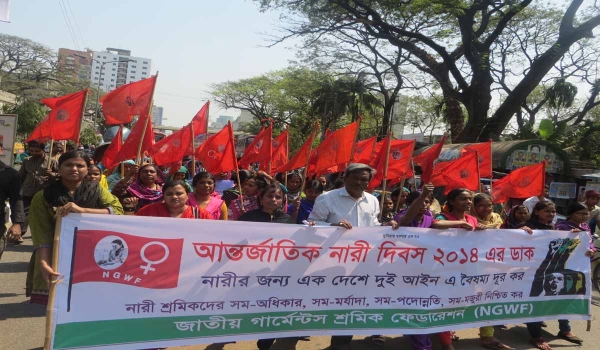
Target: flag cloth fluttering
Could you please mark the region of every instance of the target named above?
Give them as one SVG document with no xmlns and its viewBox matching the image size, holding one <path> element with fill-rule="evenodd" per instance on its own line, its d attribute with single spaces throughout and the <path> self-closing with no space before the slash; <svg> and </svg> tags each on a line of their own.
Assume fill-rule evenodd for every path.
<svg viewBox="0 0 600 350">
<path fill-rule="evenodd" d="M 106 150 L 103 156 L 102 163 L 107 169 L 112 169 L 119 163 L 114 161 L 121 149 L 123 141 L 123 126 L 120 126 L 118 131 L 112 140 L 110 144 Z"/>
<path fill-rule="evenodd" d="M 505 202 L 510 198 L 525 198 L 542 195 L 544 193 L 545 183 L 545 172 L 546 163 L 544 162 L 533 165 L 522 167 L 512 171 L 511 173 L 499 180 L 493 182 L 492 191 L 492 195 L 495 204 Z"/>
<path fill-rule="evenodd" d="M 375 157 L 378 153 L 379 150 L 377 146 L 381 147 L 381 143 L 377 143 L 377 136 L 374 136 L 367 139 L 357 142 L 355 146 L 354 157 L 354 162 L 367 164 L 369 165 L 374 164 Z"/>
<path fill-rule="evenodd" d="M 123 161 L 137 158 L 138 148 L 141 150 L 141 154 L 151 149 L 154 144 L 154 135 L 152 125 L 152 121 L 149 115 L 143 115 L 138 120 L 125 141 L 122 145 L 121 148 L 113 161 L 115 165 Z M 144 124 L 146 124 L 146 129 L 144 133 Z M 141 143 L 141 149 L 140 146 L 140 141 Z"/>
<path fill-rule="evenodd" d="M 478 165 L 477 152 L 470 152 L 455 160 L 439 163 L 435 166 L 430 181 L 435 187 L 445 186 L 445 195 L 455 188 L 465 188 L 474 191 L 478 191 L 480 184 L 479 166 Z"/>
<path fill-rule="evenodd" d="M 445 133 L 440 142 L 418 155 L 413 158 L 414 162 L 420 165 L 422 170 L 421 179 L 421 183 L 429 183 L 431 179 L 434 166 L 434 162 L 439 158 L 441 151 L 445 143 L 447 135 Z"/>
<path fill-rule="evenodd" d="M 193 118 L 191 122 L 193 124 L 194 136 L 208 133 L 208 124 L 209 116 L 208 114 L 210 103 L 208 100 L 205 104 L 197 113 Z"/>
<path fill-rule="evenodd" d="M 200 160 L 207 171 L 213 174 L 218 174 L 234 170 L 238 168 L 235 147 L 233 129 L 231 122 L 229 122 L 221 131 L 213 135 L 197 148 L 195 154 L 198 160 Z"/>
<path fill-rule="evenodd" d="M 415 140 L 392 140 L 390 146 L 390 150 L 388 158 L 388 166 L 386 182 L 387 185 L 392 185 L 401 181 L 402 176 L 407 176 L 411 169 L 410 164 L 415 145 Z M 383 141 L 382 139 L 383 145 L 377 155 L 374 165 L 376 171 L 375 175 L 369 184 L 369 188 L 375 188 L 381 185 L 385 171 L 385 158 L 387 151 L 388 136 Z"/>
<path fill-rule="evenodd" d="M 312 143 L 315 137 L 316 131 L 314 131 L 300 148 L 285 165 L 273 170 L 274 173 L 282 173 L 293 170 L 305 167 L 310 154 Z"/>
<path fill-rule="evenodd" d="M 315 148 L 314 153 L 315 156 L 314 171 L 309 172 L 316 174 L 325 174 L 329 168 L 340 165 L 344 166 L 349 162 L 352 157 L 352 148 L 358 127 L 360 126 L 358 121 L 350 124 L 327 135 L 325 139 Z"/>
<path fill-rule="evenodd" d="M 123 124 L 132 122 L 134 116 L 141 116 L 149 114 L 153 97 L 153 93 L 157 77 L 154 76 L 149 78 L 121 86 L 100 98 L 100 101 L 105 119 L 105 124 L 110 125 Z"/>
<path fill-rule="evenodd" d="M 149 153 L 153 158 L 155 164 L 161 166 L 179 161 L 185 156 L 193 154 L 194 152 L 193 144 L 192 125 L 188 123 L 188 125 L 161 140 L 157 143 L 153 145 Z"/>
<path fill-rule="evenodd" d="M 477 151 L 479 159 L 480 176 L 485 177 L 492 178 L 492 149 L 491 147 L 492 143 L 492 139 L 487 142 L 472 144 L 463 148 L 461 151 L 462 154 L 465 154 L 469 152 L 473 152 Z"/>
<path fill-rule="evenodd" d="M 271 175 L 275 174 L 273 170 L 280 167 L 284 166 L 288 162 L 289 158 L 288 149 L 289 151 L 289 132 L 287 128 L 277 137 L 273 140 L 272 144 L 271 167 Z M 261 161 L 260 164 L 259 169 L 268 172 L 269 170 L 269 164 L 268 160 L 266 161 Z"/>
<path fill-rule="evenodd" d="M 37 140 L 41 142 L 45 142 L 51 140 L 72 140 L 79 143 L 80 128 L 88 90 L 87 89 L 67 95 L 53 98 L 47 98 L 40 101 L 51 109 L 47 116 L 41 121 L 29 136 L 26 141 Z"/>
<path fill-rule="evenodd" d="M 262 161 L 267 161 L 267 162 L 271 159 L 272 151 L 272 124 L 265 128 L 261 129 L 261 130 L 253 140 L 249 146 L 245 148 L 243 155 L 237 163 L 242 167 L 246 167 L 254 163 L 259 163 Z"/>
</svg>

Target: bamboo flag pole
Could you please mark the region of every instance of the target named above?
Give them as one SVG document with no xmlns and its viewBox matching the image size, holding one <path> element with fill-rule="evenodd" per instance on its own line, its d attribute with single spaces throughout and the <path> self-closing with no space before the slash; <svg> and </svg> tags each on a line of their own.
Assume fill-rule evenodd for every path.
<svg viewBox="0 0 600 350">
<path fill-rule="evenodd" d="M 153 106 L 153 98 L 155 90 L 155 88 L 158 78 L 159 72 L 157 71 L 155 78 L 154 84 L 152 88 L 151 96 L 150 100 L 151 102 L 149 105 L 146 122 L 143 128 L 141 137 L 138 146 L 136 161 L 139 165 L 143 164 L 142 163 L 141 150 L 147 129 L 148 125 L 148 123 L 151 123 L 152 110 Z M 138 121 L 139 123 L 139 118 Z"/>
<path fill-rule="evenodd" d="M 411 162 L 410 160 L 411 166 L 411 168 L 413 176 L 413 182 L 416 190 L 416 188 L 418 188 L 416 180 L 416 176 L 413 157 L 411 157 Z M 422 183 L 421 185 L 423 185 Z"/>
<path fill-rule="evenodd" d="M 54 139 L 51 139 L 50 141 L 50 145 L 48 159 L 47 169 L 49 170 L 51 169 L 51 165 L 52 155 Z"/>
<path fill-rule="evenodd" d="M 85 95 L 83 100 L 82 107 L 80 122 L 79 127 L 79 132 L 81 135 L 81 129 L 84 117 L 88 94 L 89 93 L 89 89 L 86 89 L 85 91 Z M 66 151 L 66 144 L 68 143 L 64 139 L 63 150 Z M 96 131 L 94 127 L 94 136 Z"/>
<path fill-rule="evenodd" d="M 406 174 L 403 174 L 401 178 L 400 186 L 399 189 L 400 191 L 397 199 L 395 204 L 394 205 L 394 211 L 397 212 L 398 212 L 400 208 L 399 209 L 400 204 L 400 200 L 402 196 L 403 189 L 406 179 Z"/>
<path fill-rule="evenodd" d="M 389 157 L 391 145 L 392 134 L 393 133 L 389 132 L 387 137 L 388 137 L 387 147 L 385 155 L 384 171 L 383 175 L 382 186 L 382 193 L 380 197 L 380 208 L 379 219 L 381 222 L 383 211 L 383 206 L 385 195 L 387 178 L 388 174 L 389 161 Z"/>
<path fill-rule="evenodd" d="M 56 295 L 56 285 L 58 277 L 51 276 L 50 279 L 49 294 L 47 307 L 46 311 L 45 336 L 44 349 L 47 350 L 51 349 L 53 321 L 54 303 Z M 58 269 L 60 235 L 62 220 L 62 215 L 58 214 L 56 218 L 52 254 L 52 269 L 57 272 Z"/>
<path fill-rule="evenodd" d="M 490 144 L 490 197 L 492 194 L 493 184 L 493 172 L 492 155 L 491 143 L 492 145 L 492 141 L 491 139 L 489 140 Z"/>
<path fill-rule="evenodd" d="M 195 176 L 196 174 L 196 161 L 195 152 L 194 133 L 194 129 L 193 120 L 190 124 L 191 132 L 191 139 L 192 159 L 192 176 Z"/>
<path fill-rule="evenodd" d="M 480 170 L 479 165 L 479 152 L 477 151 L 475 151 L 476 158 L 477 170 L 477 177 L 479 192 L 483 192 L 481 190 L 481 184 Z"/>
<path fill-rule="evenodd" d="M 315 128 L 313 133 L 311 134 L 310 139 L 311 140 L 305 166 L 303 173 L 302 181 L 300 189 L 303 190 L 306 182 L 306 178 L 308 174 L 308 169 L 312 151 L 313 149 L 312 144 L 316 135 L 316 133 L 319 127 L 319 123 L 315 123 Z M 287 180 L 287 175 L 286 178 Z"/>
<path fill-rule="evenodd" d="M 354 160 L 354 156 L 356 145 L 356 144 L 358 141 L 362 119 L 362 115 L 358 117 L 357 122 L 358 123 L 357 126 L 355 134 L 353 143 L 352 143 L 350 160 L 349 163 L 352 163 Z"/>
</svg>

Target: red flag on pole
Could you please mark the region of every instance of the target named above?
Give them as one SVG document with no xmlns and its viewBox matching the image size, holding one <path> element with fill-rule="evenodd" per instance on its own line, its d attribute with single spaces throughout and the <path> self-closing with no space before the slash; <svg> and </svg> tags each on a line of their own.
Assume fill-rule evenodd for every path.
<svg viewBox="0 0 600 350">
<path fill-rule="evenodd" d="M 289 151 L 289 131 L 286 129 L 277 137 L 273 140 L 272 145 L 271 168 L 271 175 L 274 174 L 273 170 L 278 168 L 284 165 L 288 162 L 289 158 L 288 149 Z M 269 164 L 268 160 L 262 162 L 261 160 L 259 169 L 268 172 L 269 168 Z"/>
<path fill-rule="evenodd" d="M 354 153 L 354 161 L 357 163 L 372 164 L 374 156 L 378 154 L 377 144 L 378 146 L 377 140 L 377 136 L 373 136 L 373 137 L 357 142 Z"/>
<path fill-rule="evenodd" d="M 455 160 L 439 163 L 434 167 L 430 182 L 435 186 L 445 186 L 445 194 L 449 193 L 452 189 L 461 188 L 466 188 L 473 191 L 479 190 L 480 180 L 477 152 L 470 152 Z"/>
<path fill-rule="evenodd" d="M 197 148 L 196 153 L 196 157 L 200 160 L 207 171 L 213 174 L 217 174 L 237 169 L 237 160 L 235 150 L 233 128 L 230 121 L 221 131 L 207 139 L 204 143 Z"/>
<path fill-rule="evenodd" d="M 389 185 L 397 183 L 403 175 L 406 176 L 410 170 L 410 163 L 415 144 L 415 140 L 392 140 L 390 146 L 390 150 L 388 163 L 387 182 Z M 375 167 L 376 171 L 375 175 L 369 184 L 369 188 L 375 188 L 382 184 L 385 168 L 385 156 L 387 152 L 387 148 L 382 146 L 376 158 Z M 387 137 L 381 141 L 385 145 L 387 145 Z"/>
<path fill-rule="evenodd" d="M 510 174 L 499 180 L 493 182 L 492 191 L 492 195 L 495 204 L 505 202 L 510 198 L 526 198 L 540 195 L 544 193 L 546 170 L 545 172 L 546 163 L 544 162 L 533 165 L 522 167 L 512 171 Z"/>
<path fill-rule="evenodd" d="M 149 114 L 152 101 L 154 88 L 156 81 L 156 76 L 145 79 L 139 81 L 124 85 L 110 92 L 102 97 L 100 101 L 105 119 L 105 123 L 109 125 L 130 123 L 135 115 L 140 116 Z"/>
<path fill-rule="evenodd" d="M 258 163 L 262 161 L 267 161 L 267 162 L 271 159 L 272 151 L 272 124 L 267 127 L 268 128 L 263 128 L 253 140 L 249 146 L 244 150 L 244 153 L 238 163 L 242 167 L 246 167 L 253 163 Z"/>
<path fill-rule="evenodd" d="M 208 100 L 203 107 L 199 110 L 190 123 L 193 123 L 194 136 L 208 133 L 208 118 L 209 118 L 208 114 L 210 103 Z"/>
<path fill-rule="evenodd" d="M 323 174 L 329 168 L 339 165 L 344 165 L 349 162 L 352 156 L 352 147 L 359 123 L 358 122 L 354 122 L 343 128 L 329 134 L 315 150 L 316 159 L 314 173 L 319 174 Z"/>
<path fill-rule="evenodd" d="M 492 143 L 492 139 L 487 142 L 472 144 L 463 148 L 461 152 L 463 154 L 470 152 L 478 151 L 480 174 L 481 177 L 492 177 L 492 149 L 491 147 Z"/>
<path fill-rule="evenodd" d="M 421 183 L 425 184 L 429 182 L 432 176 L 434 166 L 434 162 L 438 159 L 442 149 L 446 140 L 447 135 L 445 133 L 441 141 L 432 147 L 428 149 L 420 154 L 414 157 L 414 162 L 420 165 L 422 170 L 421 179 Z"/>
<path fill-rule="evenodd" d="M 103 156 L 102 163 L 107 169 L 112 169 L 119 164 L 113 160 L 116 158 L 122 146 L 123 141 L 122 138 L 123 126 L 120 126 L 118 131 L 112 140 L 111 143 L 106 150 Z"/>
<path fill-rule="evenodd" d="M 274 173 L 282 173 L 293 170 L 301 168 L 306 166 L 307 160 L 309 156 L 309 151 L 310 153 L 312 143 L 314 139 L 316 131 L 309 136 L 309 137 L 297 152 L 292 157 L 289 162 L 284 165 L 273 170 Z"/>
<path fill-rule="evenodd" d="M 160 166 L 179 161 L 185 156 L 195 153 L 192 144 L 193 135 L 192 137 L 191 123 L 188 125 L 170 135 L 153 145 L 149 153 L 154 158 L 154 163 Z"/>
<path fill-rule="evenodd" d="M 143 115 L 138 120 L 125 141 L 122 145 L 120 150 L 113 161 L 117 164 L 123 161 L 136 158 L 138 154 L 138 150 L 141 141 L 141 153 L 151 149 L 154 144 L 154 135 L 150 115 Z M 147 124 L 146 129 L 144 133 L 144 124 Z"/>
<path fill-rule="evenodd" d="M 86 89 L 81 91 L 60 97 L 42 99 L 41 102 L 52 109 L 47 116 L 40 122 L 36 128 L 30 135 L 26 141 L 36 140 L 44 142 L 52 139 L 57 140 L 72 140 L 78 143 L 80 134 L 80 128 L 88 90 Z"/>
</svg>

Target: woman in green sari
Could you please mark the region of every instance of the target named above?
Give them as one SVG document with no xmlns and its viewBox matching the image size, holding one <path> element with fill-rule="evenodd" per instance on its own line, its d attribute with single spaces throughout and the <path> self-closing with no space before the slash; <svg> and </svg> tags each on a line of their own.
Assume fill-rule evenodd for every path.
<svg viewBox="0 0 600 350">
<path fill-rule="evenodd" d="M 26 295 L 31 297 L 31 303 L 47 304 L 49 285 L 51 276 L 61 276 L 58 272 L 53 270 L 51 265 L 55 226 L 55 216 L 60 215 L 65 216 L 71 213 L 102 214 L 123 214 L 123 209 L 118 199 L 112 195 L 108 189 L 100 186 L 95 182 L 85 180 L 91 160 L 83 151 L 69 151 L 59 157 L 59 179 L 34 195 L 30 209 L 30 227 L 32 235 L 34 250 L 30 263 L 27 278 Z"/>
</svg>

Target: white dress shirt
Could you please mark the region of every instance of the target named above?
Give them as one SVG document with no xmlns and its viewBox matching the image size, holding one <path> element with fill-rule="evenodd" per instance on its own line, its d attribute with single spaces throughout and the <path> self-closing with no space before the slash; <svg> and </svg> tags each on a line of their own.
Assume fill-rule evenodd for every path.
<svg viewBox="0 0 600 350">
<path fill-rule="evenodd" d="M 338 223 L 342 220 L 346 220 L 354 227 L 379 226 L 378 216 L 380 211 L 379 203 L 376 197 L 364 191 L 361 198 L 355 199 L 349 194 L 345 188 L 341 188 L 330 191 L 319 196 L 316 200 L 312 211 L 309 216 L 309 221 L 315 221 L 317 225 L 329 225 L 333 223 Z"/>
<path fill-rule="evenodd" d="M 536 196 L 528 198 L 523 202 L 523 205 L 527 207 L 529 211 L 530 216 L 531 215 L 535 206 L 538 202 L 540 202 L 539 198 Z M 550 201 L 550 199 L 544 198 L 545 201 Z"/>
</svg>

